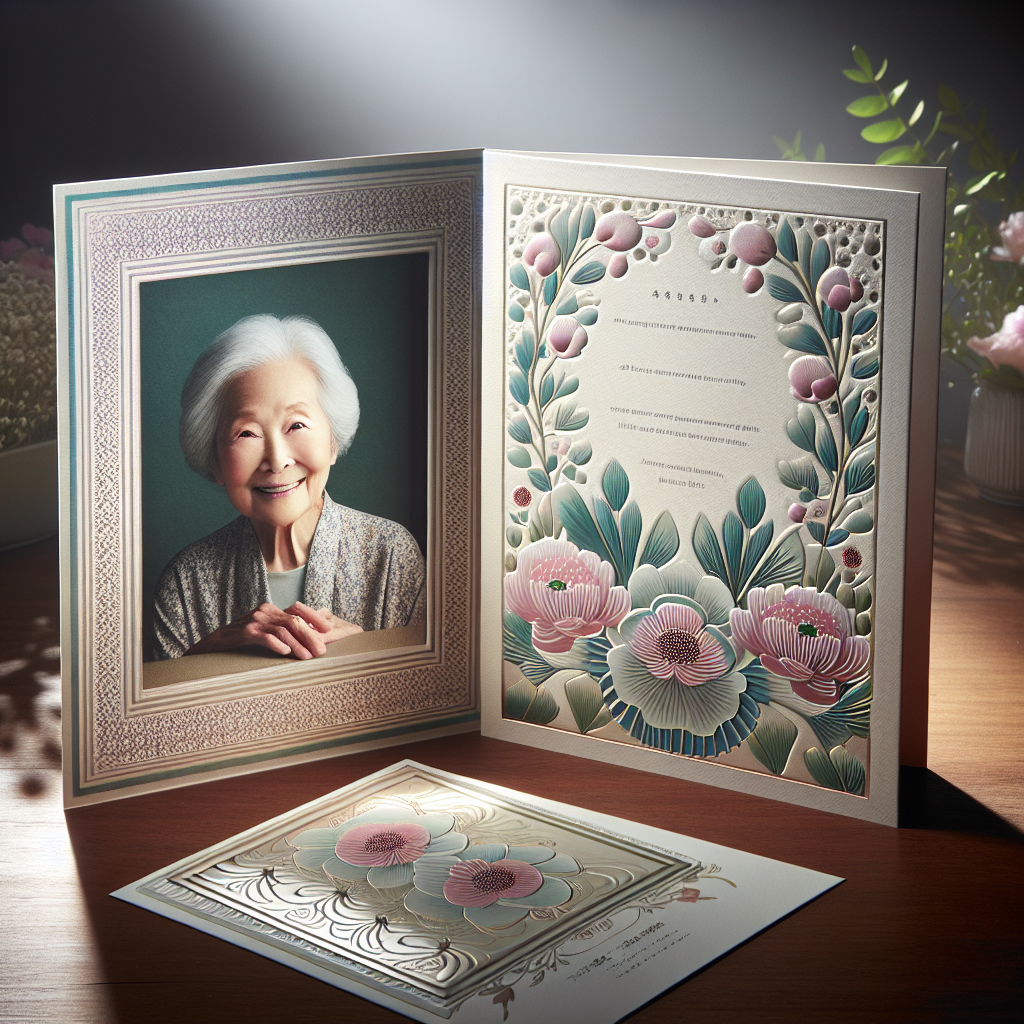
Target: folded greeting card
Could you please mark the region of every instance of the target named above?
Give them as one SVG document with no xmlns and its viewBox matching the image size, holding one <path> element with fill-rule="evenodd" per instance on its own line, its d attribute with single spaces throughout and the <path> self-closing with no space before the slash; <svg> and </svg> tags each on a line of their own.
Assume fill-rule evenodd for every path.
<svg viewBox="0 0 1024 1024">
<path fill-rule="evenodd" d="M 553 1020 L 598 1022 L 618 1020 L 670 986 L 840 882 L 839 878 L 477 782 L 404 761 L 119 889 L 115 896 L 227 940 L 421 1021 Z"/>
<path fill-rule="evenodd" d="M 486 734 L 894 824 L 899 761 L 924 763 L 931 514 L 944 175 L 942 170 L 469 151 L 256 168 L 65 186 L 56 189 L 61 382 L 66 796 L 76 804 L 416 737 L 481 728 Z"/>
</svg>

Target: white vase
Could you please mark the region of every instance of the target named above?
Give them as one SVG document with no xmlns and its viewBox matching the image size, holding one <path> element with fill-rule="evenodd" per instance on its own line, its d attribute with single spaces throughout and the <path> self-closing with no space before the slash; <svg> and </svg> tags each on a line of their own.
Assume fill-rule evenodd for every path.
<svg viewBox="0 0 1024 1024">
<path fill-rule="evenodd" d="M 970 402 L 964 458 L 965 473 L 978 487 L 983 497 L 997 503 L 1024 507 L 1024 391 L 1008 388 L 982 380 L 973 391 Z"/>
<path fill-rule="evenodd" d="M 56 440 L 0 451 L 0 551 L 30 543 L 56 534 L 58 529 L 58 489 L 57 444 Z"/>
</svg>

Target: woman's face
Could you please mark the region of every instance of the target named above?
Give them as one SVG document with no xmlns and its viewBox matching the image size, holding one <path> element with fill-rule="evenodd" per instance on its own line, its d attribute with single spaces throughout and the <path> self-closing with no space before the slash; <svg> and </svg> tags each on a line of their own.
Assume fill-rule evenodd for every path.
<svg viewBox="0 0 1024 1024">
<path fill-rule="evenodd" d="M 305 360 L 290 359 L 269 363 L 235 377 L 227 387 L 217 432 L 218 482 L 225 487 L 231 503 L 243 515 L 276 528 L 290 526 L 306 514 L 319 515 L 322 493 L 336 456 L 328 420 L 319 403 L 317 378 Z"/>
</svg>

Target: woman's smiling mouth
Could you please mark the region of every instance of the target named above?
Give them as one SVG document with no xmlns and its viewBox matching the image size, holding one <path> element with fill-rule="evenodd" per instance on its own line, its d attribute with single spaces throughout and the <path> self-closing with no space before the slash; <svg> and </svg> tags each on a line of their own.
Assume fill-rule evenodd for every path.
<svg viewBox="0 0 1024 1024">
<path fill-rule="evenodd" d="M 254 491 L 272 498 L 277 498 L 285 496 L 291 493 L 303 483 L 305 478 L 286 484 L 259 486 L 253 487 Z"/>
</svg>

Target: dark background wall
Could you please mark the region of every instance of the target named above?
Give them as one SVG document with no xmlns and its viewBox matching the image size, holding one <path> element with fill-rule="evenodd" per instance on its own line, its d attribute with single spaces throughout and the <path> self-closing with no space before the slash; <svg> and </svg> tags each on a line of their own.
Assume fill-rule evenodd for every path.
<svg viewBox="0 0 1024 1024">
<path fill-rule="evenodd" d="M 0 48 L 6 97 L 0 107 L 0 239 L 16 233 L 24 221 L 50 224 L 50 186 L 54 182 L 327 157 L 482 146 L 510 148 L 771 158 L 778 153 L 771 136 L 804 133 L 805 152 L 823 141 L 830 161 L 872 162 L 878 149 L 858 138 L 860 126 L 843 108 L 865 90 L 841 75 L 854 43 L 862 44 L 877 64 L 888 56 L 890 87 L 909 77 L 908 97 L 924 98 L 934 112 L 936 86 L 943 81 L 983 109 L 1003 149 L 1013 151 L 1024 134 L 1018 64 L 1008 56 L 1009 4 L 973 2 L 959 13 L 942 14 L 938 4 L 828 5 L 820 2 L 672 0 L 433 0 L 145 0 L 0 0 Z M 943 433 L 952 437 L 963 427 L 954 396 L 944 396 Z"/>
</svg>

